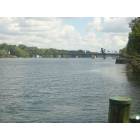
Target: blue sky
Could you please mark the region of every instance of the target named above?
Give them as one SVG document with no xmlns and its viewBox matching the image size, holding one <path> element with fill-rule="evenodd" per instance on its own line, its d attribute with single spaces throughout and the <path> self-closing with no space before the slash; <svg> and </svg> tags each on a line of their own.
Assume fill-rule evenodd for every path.
<svg viewBox="0 0 140 140">
<path fill-rule="evenodd" d="M 113 17 L 115 18 L 105 17 L 69 17 L 61 18 L 33 17 L 26 18 L 22 17 L 13 17 L 15 18 L 9 17 L 2 17 L 4 18 L 0 18 L 0 43 L 19 44 L 24 44 L 30 46 L 35 46 L 41 48 L 52 48 L 70 50 L 78 50 L 80 49 L 85 50 L 96 51 L 100 51 L 101 48 L 105 48 L 106 50 L 113 51 L 118 51 L 126 46 L 128 39 L 128 33 L 130 32 L 129 23 L 132 19 L 132 18 L 125 17 L 127 18 L 119 18 Z"/>
<path fill-rule="evenodd" d="M 67 24 L 72 25 L 83 35 L 84 35 L 86 31 L 86 27 L 87 27 L 89 22 L 91 22 L 93 18 L 91 17 L 70 17 L 72 18 L 68 17 L 70 18 L 63 18 L 64 23 Z"/>
</svg>

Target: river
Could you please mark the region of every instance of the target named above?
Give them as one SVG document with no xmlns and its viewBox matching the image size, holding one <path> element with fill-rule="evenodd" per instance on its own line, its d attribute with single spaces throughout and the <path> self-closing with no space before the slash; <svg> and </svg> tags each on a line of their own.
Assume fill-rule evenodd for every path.
<svg viewBox="0 0 140 140">
<path fill-rule="evenodd" d="M 64 59 L 60 58 L 43 58 L 38 59 L 34 58 L 27 59 L 19 58 L 8 58 L 4 59 L 0 59 L 0 122 L 41 122 L 45 123 L 47 122 L 51 123 L 53 122 L 78 123 L 101 122 L 107 122 L 108 116 L 109 97 L 114 96 L 128 96 L 132 98 L 132 102 L 131 113 L 139 113 L 140 107 L 140 88 L 139 83 L 138 76 L 133 76 L 126 73 L 125 65 L 119 64 L 115 64 L 115 59 L 110 58 L 104 59 L 99 58 L 95 59 L 85 58 L 78 58 L 74 59 L 70 58 Z"/>
</svg>

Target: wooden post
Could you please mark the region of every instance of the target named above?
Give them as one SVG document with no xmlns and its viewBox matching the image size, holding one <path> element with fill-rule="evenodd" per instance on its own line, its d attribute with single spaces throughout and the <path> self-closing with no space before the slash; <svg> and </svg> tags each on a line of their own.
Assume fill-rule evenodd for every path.
<svg viewBox="0 0 140 140">
<path fill-rule="evenodd" d="M 131 102 L 131 99 L 127 97 L 122 97 L 118 96 L 120 97 L 113 97 L 109 99 L 109 112 L 108 121 L 111 123 L 128 123 L 129 121 L 129 114 Z"/>
<path fill-rule="evenodd" d="M 129 117 L 131 118 L 129 119 L 130 121 L 130 123 L 140 123 L 140 114 L 135 114 Z"/>
</svg>

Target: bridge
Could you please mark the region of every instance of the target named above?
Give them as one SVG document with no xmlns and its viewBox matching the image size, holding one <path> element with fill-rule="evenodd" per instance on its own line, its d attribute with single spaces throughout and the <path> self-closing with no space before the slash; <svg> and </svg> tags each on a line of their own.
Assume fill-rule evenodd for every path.
<svg viewBox="0 0 140 140">
<path fill-rule="evenodd" d="M 120 55 L 117 53 L 106 53 L 102 54 L 104 53 L 92 52 L 77 52 L 69 51 L 69 53 L 65 54 L 58 55 L 60 56 L 58 57 L 65 58 L 96 58 L 94 57 L 99 58 L 104 57 L 102 58 L 111 57 L 117 57 Z"/>
<path fill-rule="evenodd" d="M 93 53 L 93 56 L 100 57 L 105 57 L 103 56 L 108 57 L 118 57 L 119 55 L 119 53 L 103 53 L 105 54 L 99 53 Z"/>
</svg>

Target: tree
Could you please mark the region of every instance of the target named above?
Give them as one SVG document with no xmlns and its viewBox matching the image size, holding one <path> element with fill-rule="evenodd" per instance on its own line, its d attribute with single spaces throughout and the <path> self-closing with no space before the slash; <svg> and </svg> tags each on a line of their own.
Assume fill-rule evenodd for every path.
<svg viewBox="0 0 140 140">
<path fill-rule="evenodd" d="M 15 55 L 18 57 L 29 57 L 29 53 L 26 51 L 18 47 L 17 47 L 15 51 Z"/>
<path fill-rule="evenodd" d="M 6 57 L 7 55 L 7 51 L 3 49 L 4 50 L 0 50 L 0 57 Z"/>
<path fill-rule="evenodd" d="M 130 31 L 129 36 L 127 46 L 127 53 L 131 55 L 135 55 L 140 54 L 140 18 L 139 17 L 134 19 L 130 22 L 129 26 L 131 29 L 131 33 Z"/>
</svg>

